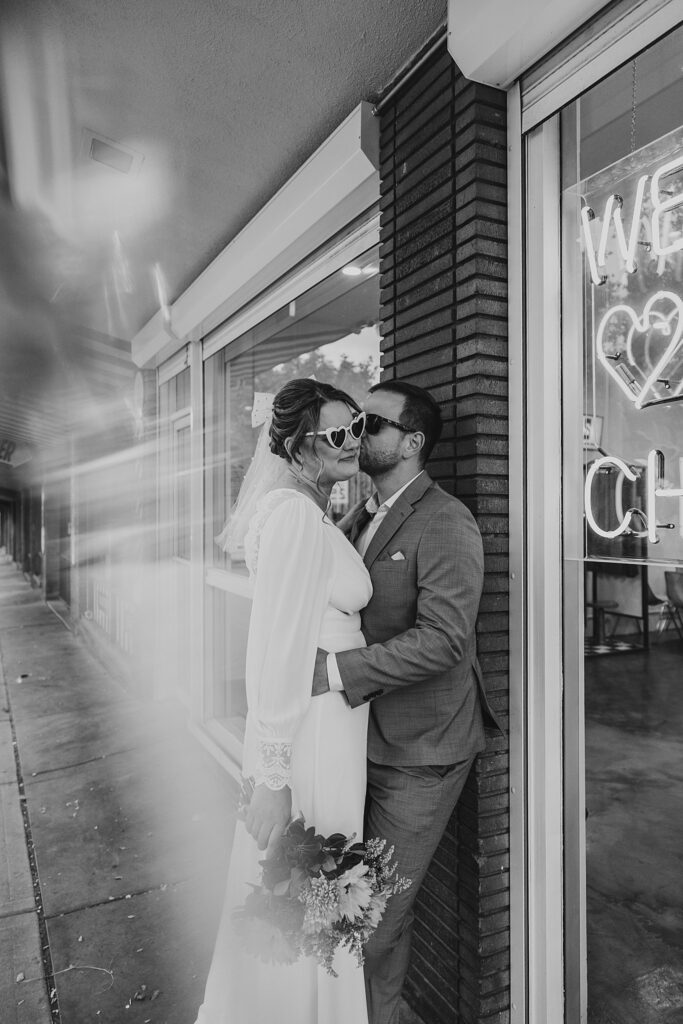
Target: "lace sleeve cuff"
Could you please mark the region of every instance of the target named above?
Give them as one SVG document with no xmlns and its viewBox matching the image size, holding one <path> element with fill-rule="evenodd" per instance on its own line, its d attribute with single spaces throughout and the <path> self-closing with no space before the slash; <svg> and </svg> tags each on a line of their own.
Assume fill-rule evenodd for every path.
<svg viewBox="0 0 683 1024">
<path fill-rule="evenodd" d="M 255 769 L 255 784 L 265 784 L 269 789 L 279 790 L 290 784 L 291 748 L 291 742 L 279 740 L 261 740 L 258 744 L 257 762 Z"/>
</svg>

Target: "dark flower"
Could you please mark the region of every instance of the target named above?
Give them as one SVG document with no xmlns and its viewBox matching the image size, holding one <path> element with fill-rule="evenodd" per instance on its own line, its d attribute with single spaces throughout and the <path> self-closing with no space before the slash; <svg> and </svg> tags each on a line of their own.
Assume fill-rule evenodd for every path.
<svg viewBox="0 0 683 1024">
<path fill-rule="evenodd" d="M 325 857 L 322 852 L 326 840 L 320 835 L 316 835 L 314 827 L 306 828 L 302 818 L 296 818 L 283 834 L 280 845 L 282 849 L 284 858 L 291 867 L 298 867 L 310 870 L 319 870 Z"/>
</svg>

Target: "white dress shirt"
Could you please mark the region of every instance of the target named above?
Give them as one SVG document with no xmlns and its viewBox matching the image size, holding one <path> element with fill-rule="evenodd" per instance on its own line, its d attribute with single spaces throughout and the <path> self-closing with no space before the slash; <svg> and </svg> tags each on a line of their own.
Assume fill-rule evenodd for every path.
<svg viewBox="0 0 683 1024">
<path fill-rule="evenodd" d="M 370 513 L 371 518 L 356 539 L 355 546 L 360 555 L 364 557 L 371 541 L 389 510 L 398 498 L 417 478 L 424 471 L 422 470 L 392 494 L 387 500 L 379 506 L 376 491 L 372 494 L 365 504 L 365 508 Z M 331 691 L 343 691 L 343 685 L 337 664 L 335 654 L 328 654 L 327 661 L 327 667 L 329 687 Z"/>
</svg>

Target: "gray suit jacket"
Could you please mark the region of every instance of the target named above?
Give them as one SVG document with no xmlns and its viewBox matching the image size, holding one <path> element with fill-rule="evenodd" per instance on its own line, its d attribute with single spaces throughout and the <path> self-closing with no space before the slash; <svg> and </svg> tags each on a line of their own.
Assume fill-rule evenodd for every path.
<svg viewBox="0 0 683 1024">
<path fill-rule="evenodd" d="M 476 655 L 475 623 L 483 584 L 483 547 L 478 527 L 465 504 L 442 490 L 424 471 L 396 500 L 372 539 L 364 558 L 373 583 L 373 597 L 362 613 L 362 626 L 368 648 L 339 652 L 336 657 L 345 692 L 352 707 L 371 700 L 368 757 L 378 763 L 402 765 L 446 765 L 469 758 L 485 747 L 482 712 L 500 729 L 500 725 L 488 704 Z M 358 532 L 358 517 L 362 504 L 341 524 L 353 542 Z M 404 558 L 391 559 L 399 551 Z"/>
</svg>

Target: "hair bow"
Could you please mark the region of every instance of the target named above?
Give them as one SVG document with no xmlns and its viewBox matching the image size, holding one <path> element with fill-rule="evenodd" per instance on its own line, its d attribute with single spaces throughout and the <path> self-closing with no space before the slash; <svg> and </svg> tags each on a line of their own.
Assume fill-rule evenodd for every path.
<svg viewBox="0 0 683 1024">
<path fill-rule="evenodd" d="M 252 427 L 257 427 L 265 423 L 272 413 L 274 398 L 274 393 L 254 392 L 251 417 Z"/>
</svg>

